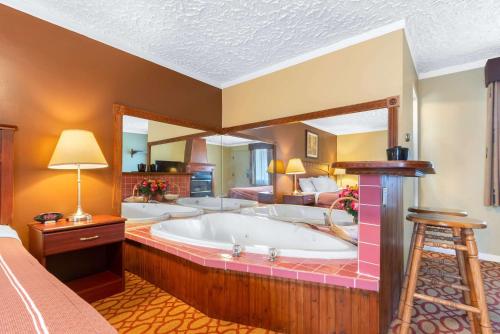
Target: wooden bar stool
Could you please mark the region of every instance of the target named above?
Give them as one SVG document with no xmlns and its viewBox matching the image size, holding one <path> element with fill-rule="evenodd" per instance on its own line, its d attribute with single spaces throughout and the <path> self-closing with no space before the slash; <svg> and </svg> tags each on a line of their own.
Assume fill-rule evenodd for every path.
<svg viewBox="0 0 500 334">
<path fill-rule="evenodd" d="M 408 283 L 409 270 L 410 264 L 412 260 L 413 250 L 417 229 L 417 224 L 414 224 L 413 231 L 410 244 L 406 270 L 405 271 L 398 311 L 398 318 L 401 319 L 403 311 L 404 303 L 405 296 Z M 465 217 L 469 214 L 466 211 L 457 209 L 440 208 L 422 207 L 412 207 L 408 208 L 409 212 L 421 214 L 434 214 L 447 215 L 461 217 Z M 465 293 L 464 296 L 465 299 Z"/>
<path fill-rule="evenodd" d="M 414 298 L 436 303 L 466 311 L 470 320 L 473 333 L 492 333 L 486 302 L 481 274 L 476 242 L 474 236 L 473 229 L 483 229 L 487 227 L 486 223 L 482 221 L 465 217 L 447 215 L 427 214 L 409 214 L 406 219 L 416 224 L 416 231 L 413 245 L 406 292 L 404 297 L 400 333 L 405 334 L 409 332 L 413 302 Z M 424 246 L 428 246 L 455 250 L 460 274 L 461 284 L 452 284 L 441 282 L 437 278 L 425 279 L 435 285 L 445 285 L 466 292 L 465 304 L 426 295 L 415 292 L 421 261 Z M 427 235 L 426 231 L 439 233 L 439 235 Z M 445 236 L 441 234 L 450 234 L 453 236 Z M 434 241 L 426 241 L 430 238 Z"/>
</svg>

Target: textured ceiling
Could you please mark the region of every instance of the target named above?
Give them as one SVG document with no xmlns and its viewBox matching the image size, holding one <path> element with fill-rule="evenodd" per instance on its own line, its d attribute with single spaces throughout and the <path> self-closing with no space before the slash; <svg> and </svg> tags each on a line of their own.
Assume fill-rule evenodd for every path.
<svg viewBox="0 0 500 334">
<path fill-rule="evenodd" d="M 327 47 L 353 37 L 398 21 L 405 20 L 408 38 L 418 72 L 423 73 L 466 63 L 480 61 L 500 54 L 500 0 L 353 0 L 349 1 L 321 0 L 193 0 L 187 1 L 169 0 L 8 0 L 2 2 L 31 14 L 214 85 L 222 87 L 239 81 L 255 72 L 262 73 L 268 68 L 314 50 Z"/>
<path fill-rule="evenodd" d="M 388 116 L 387 109 L 380 109 L 376 110 L 330 117 L 307 121 L 302 122 L 308 125 L 327 132 L 337 135 L 342 135 L 387 130 L 388 128 Z"/>
</svg>

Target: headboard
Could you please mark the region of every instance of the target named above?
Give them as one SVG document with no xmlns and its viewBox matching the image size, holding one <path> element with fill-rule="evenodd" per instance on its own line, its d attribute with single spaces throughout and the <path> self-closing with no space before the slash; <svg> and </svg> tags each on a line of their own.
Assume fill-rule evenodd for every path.
<svg viewBox="0 0 500 334">
<path fill-rule="evenodd" d="M 300 189 L 299 180 L 300 178 L 304 178 L 322 176 L 327 176 L 331 174 L 329 174 L 331 163 L 325 162 L 320 162 L 308 160 L 303 160 L 303 164 L 306 171 L 306 173 L 297 176 L 297 186 L 296 184 L 297 189 Z"/>
<path fill-rule="evenodd" d="M 13 154 L 14 156 L 13 147 L 13 142 L 14 132 L 17 130 L 16 126 L 0 124 L 0 225 L 9 225 L 12 223 L 13 213 Z"/>
</svg>

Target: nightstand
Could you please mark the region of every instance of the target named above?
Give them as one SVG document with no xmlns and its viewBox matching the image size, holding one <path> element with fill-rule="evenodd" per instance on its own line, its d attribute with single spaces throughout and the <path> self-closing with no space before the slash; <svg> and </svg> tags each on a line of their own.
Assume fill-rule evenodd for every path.
<svg viewBox="0 0 500 334">
<path fill-rule="evenodd" d="M 315 203 L 315 195 L 313 194 L 302 194 L 294 195 L 291 194 L 287 195 L 283 195 L 283 203 L 286 204 L 305 205 L 309 205 L 313 206 Z"/>
<path fill-rule="evenodd" d="M 271 192 L 259 192 L 257 196 L 258 197 L 258 201 L 259 203 L 268 204 L 274 204 L 275 202 L 275 198 L 273 193 Z"/>
<path fill-rule="evenodd" d="M 76 224 L 65 220 L 47 224 L 35 223 L 29 225 L 30 253 L 50 272 L 88 302 L 92 302 L 120 292 L 124 290 L 123 245 L 125 229 L 124 218 L 105 215 L 96 215 L 91 222 L 80 223 Z"/>
</svg>

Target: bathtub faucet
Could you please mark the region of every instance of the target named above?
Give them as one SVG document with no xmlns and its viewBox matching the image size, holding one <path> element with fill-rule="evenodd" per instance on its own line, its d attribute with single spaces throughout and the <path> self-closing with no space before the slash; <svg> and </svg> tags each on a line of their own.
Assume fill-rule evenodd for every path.
<svg viewBox="0 0 500 334">
<path fill-rule="evenodd" d="M 136 196 L 137 195 L 138 197 L 139 193 L 139 184 L 136 184 L 135 186 L 134 184 L 132 196 Z"/>
<path fill-rule="evenodd" d="M 274 262 L 277 258 L 278 254 L 278 250 L 279 249 L 271 247 L 273 248 L 269 248 L 268 259 L 270 262 Z"/>
<path fill-rule="evenodd" d="M 331 226 L 329 218 L 327 213 L 325 212 L 323 212 L 324 220 L 324 224 L 325 226 L 329 227 Z"/>
<path fill-rule="evenodd" d="M 232 252 L 233 250 L 232 255 L 234 257 L 240 257 L 242 249 L 241 245 L 237 244 L 234 244 L 233 247 Z"/>
</svg>

